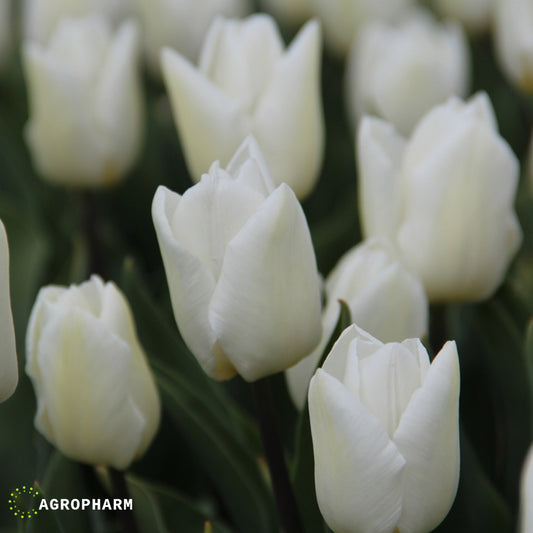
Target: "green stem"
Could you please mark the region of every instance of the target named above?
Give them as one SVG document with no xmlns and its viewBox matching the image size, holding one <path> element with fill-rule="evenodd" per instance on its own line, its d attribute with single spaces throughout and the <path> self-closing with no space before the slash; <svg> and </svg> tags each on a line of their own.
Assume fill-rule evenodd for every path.
<svg viewBox="0 0 533 533">
<path fill-rule="evenodd" d="M 131 499 L 123 471 L 120 471 L 110 467 L 109 472 L 113 497 L 123 500 Z M 138 527 L 133 510 L 125 510 L 117 511 L 118 517 L 121 524 L 122 533 L 139 533 Z"/>
<path fill-rule="evenodd" d="M 278 430 L 275 420 L 270 389 L 267 377 L 251 383 L 264 449 L 268 465 L 281 523 L 285 533 L 303 533 L 303 528 L 296 501 L 289 478 Z"/>
</svg>

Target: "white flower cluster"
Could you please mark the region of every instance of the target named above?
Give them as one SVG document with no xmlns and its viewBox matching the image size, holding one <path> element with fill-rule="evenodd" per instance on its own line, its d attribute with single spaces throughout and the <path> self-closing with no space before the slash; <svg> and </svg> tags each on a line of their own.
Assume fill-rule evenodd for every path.
<svg viewBox="0 0 533 533">
<path fill-rule="evenodd" d="M 24 133 L 35 170 L 48 182 L 78 189 L 116 187 L 130 173 L 142 151 L 146 120 L 140 59 L 144 57 L 154 84 L 165 91 L 167 120 L 173 118 L 192 185 L 181 195 L 162 185 L 154 192 L 152 214 L 176 323 L 183 340 L 206 374 L 219 382 L 239 375 L 250 383 L 285 370 L 291 398 L 300 410 L 308 408 L 314 449 L 316 496 L 323 518 L 335 533 L 428 533 L 442 522 L 454 502 L 459 480 L 459 355 L 455 341 L 446 342 L 431 362 L 423 343 L 429 332 L 430 303 L 479 302 L 491 298 L 500 287 L 524 237 L 514 207 L 520 172 L 518 159 L 500 132 L 488 93 L 469 94 L 471 63 L 469 44 L 494 21 L 494 47 L 503 73 L 525 93 L 533 88 L 533 3 L 527 0 L 439 1 L 430 2 L 432 12 L 414 7 L 414 0 L 262 0 L 261 5 L 288 28 L 303 25 L 287 46 L 272 15 L 254 13 L 248 0 L 24 1 L 22 61 L 29 102 L 29 116 Z M 159 426 L 161 409 L 157 386 L 137 334 L 129 304 L 117 286 L 93 274 L 89 281 L 68 287 L 49 285 L 40 290 L 29 320 L 26 339 L 26 370 L 37 396 L 36 428 L 70 459 L 123 470 L 146 452 Z M 359 215 L 363 240 L 345 253 L 322 282 L 304 205 L 317 189 L 328 141 L 322 101 L 322 31 L 328 52 L 344 63 L 347 122 L 353 126 Z M 11 396 L 19 379 L 9 292 L 9 258 L 6 233 L 0 221 L 0 402 Z M 532 532 L 533 460 L 530 454 L 523 477 L 522 532 Z M 0 63 L 13 47 L 9 0 L 0 0 Z M 340 313 L 339 299 L 349 307 L 353 324 L 332 340 Z M 455 20 L 438 20 L 433 12 Z"/>
</svg>

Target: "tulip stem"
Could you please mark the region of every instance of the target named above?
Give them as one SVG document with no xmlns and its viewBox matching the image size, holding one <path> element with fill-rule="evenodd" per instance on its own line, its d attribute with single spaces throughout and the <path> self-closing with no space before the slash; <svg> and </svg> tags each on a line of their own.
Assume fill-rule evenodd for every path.
<svg viewBox="0 0 533 533">
<path fill-rule="evenodd" d="M 88 275 L 94 274 L 98 274 L 105 278 L 103 266 L 102 256 L 100 252 L 100 246 L 97 229 L 97 215 L 94 195 L 90 192 L 83 192 L 81 195 L 82 222 L 84 235 L 86 239 L 88 254 Z"/>
<path fill-rule="evenodd" d="M 275 420 L 271 394 L 268 379 L 264 378 L 251 383 L 260 429 L 263 446 L 267 461 L 274 492 L 282 526 L 285 533 L 303 533 L 302 523 L 296 501 L 289 478 L 278 430 Z"/>
<path fill-rule="evenodd" d="M 123 500 L 128 500 L 131 498 L 129 492 L 125 479 L 124 472 L 110 467 L 109 472 L 113 497 Z M 139 531 L 133 509 L 124 509 L 117 512 L 119 520 L 121 524 L 122 533 L 139 533 Z"/>
</svg>

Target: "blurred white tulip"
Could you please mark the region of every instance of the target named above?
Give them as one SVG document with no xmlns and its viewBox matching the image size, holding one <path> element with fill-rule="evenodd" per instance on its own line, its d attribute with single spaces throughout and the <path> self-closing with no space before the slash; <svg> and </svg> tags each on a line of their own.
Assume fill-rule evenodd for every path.
<svg viewBox="0 0 533 533">
<path fill-rule="evenodd" d="M 0 349 L 0 402 L 4 401 L 12 395 L 18 383 L 18 370 L 14 326 L 11 308 L 10 289 L 9 260 L 9 252 L 6 232 L 2 222 L 0 219 L 0 337 L 2 341 Z"/>
<path fill-rule="evenodd" d="M 437 22 L 428 11 L 416 10 L 398 24 L 376 20 L 368 24 L 355 39 L 348 61 L 346 77 L 346 97 L 353 125 L 365 114 L 376 115 L 393 123 L 402 134 L 409 134 L 421 117 L 433 107 L 454 95 L 466 96 L 469 76 L 469 49 L 463 32 L 459 24 Z"/>
<path fill-rule="evenodd" d="M 112 466 L 118 469 L 126 469 L 133 460 L 141 457 L 149 446 L 158 428 L 160 416 L 160 403 L 155 383 L 136 333 L 134 321 L 126 299 L 113 283 L 105 283 L 95 275 L 90 280 L 78 286 L 73 285 L 69 287 L 49 286 L 42 288 L 33 307 L 28 327 L 26 342 L 27 357 L 26 370 L 33 383 L 37 399 L 36 428 L 65 455 L 75 460 L 91 464 Z"/>
<path fill-rule="evenodd" d="M 454 342 L 447 342 L 430 365 L 428 354 L 419 339 L 410 339 L 400 343 L 383 344 L 353 324 L 344 331 L 322 366 L 312 378 L 309 390 L 309 408 L 315 463 L 315 480 L 317 499 L 321 512 L 330 528 L 335 532 L 350 533 L 375 532 L 427 533 L 433 530 L 446 516 L 455 498 L 459 476 L 459 431 L 458 414 L 460 381 L 457 349 Z"/>
<path fill-rule="evenodd" d="M 152 213 L 167 277 L 176 322 L 183 338 L 207 374 L 216 379 L 229 379 L 237 373 L 250 382 L 290 367 L 316 347 L 321 333 L 319 281 L 313 247 L 305 216 L 292 190 L 285 183 L 275 189 L 257 144 L 252 138 L 247 138 L 224 171 L 216 161 L 198 183 L 181 196 L 161 186 L 154 197 Z"/>
<path fill-rule="evenodd" d="M 91 15 L 81 19 L 62 19 L 46 48 L 35 41 L 25 41 L 23 49 L 24 70 L 28 86 L 30 114 L 25 133 L 34 164 L 41 175 L 49 181 L 66 185 L 88 187 L 100 187 L 114 184 L 128 172 L 140 151 L 144 123 L 144 117 L 138 66 L 138 30 L 133 22 L 124 22 L 114 34 L 108 23 L 101 17 Z"/>
<path fill-rule="evenodd" d="M 286 371 L 287 384 L 294 403 L 300 410 L 304 407 L 309 382 L 333 332 L 339 317 L 340 306 L 338 300 L 342 299 L 349 307 L 352 321 L 383 342 L 402 341 L 407 338 L 421 337 L 428 333 L 428 302 L 421 282 L 399 262 L 391 245 L 383 239 L 370 239 L 351 249 L 339 261 L 328 277 L 325 283 L 326 303 L 322 318 L 323 329 L 322 338 L 316 349 L 296 365 Z"/>
<path fill-rule="evenodd" d="M 258 14 L 241 21 L 217 19 L 211 27 L 204 43 L 198 69 L 182 56 L 169 48 L 164 49 L 162 55 L 163 72 L 182 146 L 191 177 L 196 181 L 215 159 L 224 166 L 247 135 L 253 134 L 261 148 L 275 183 L 288 183 L 300 199 L 308 195 L 315 185 L 322 162 L 324 142 L 324 130 L 320 88 L 320 30 L 317 21 L 309 21 L 300 31 L 286 51 L 274 20 L 270 16 Z"/>
<path fill-rule="evenodd" d="M 326 45 L 336 54 L 344 56 L 349 52 L 354 38 L 364 24 L 374 19 L 397 20 L 413 5 L 414 0 L 311 0 L 314 12 L 322 22 L 324 29 Z"/>
<path fill-rule="evenodd" d="M 489 29 L 492 19 L 494 8 L 495 0 L 432 0 L 432 6 L 441 16 L 459 21 L 469 33 L 480 33 Z"/>
<path fill-rule="evenodd" d="M 366 117 L 361 123 L 357 144 L 359 171 L 359 194 L 361 222 L 365 236 L 385 236 L 395 244 L 402 262 L 420 276 L 430 301 L 477 301 L 490 297 L 501 283 L 510 262 L 521 244 L 522 234 L 513 206 L 519 175 L 518 161 L 505 140 L 499 135 L 491 104 L 486 94 L 481 93 L 466 102 L 454 98 L 430 111 L 418 124 L 409 140 L 403 139 L 390 124 L 378 119 Z"/>
<path fill-rule="evenodd" d="M 131 0 L 23 0 L 23 34 L 25 39 L 46 44 L 61 19 L 67 17 L 78 17 L 90 14 L 100 14 L 117 25 L 131 14 Z"/>
<path fill-rule="evenodd" d="M 520 89 L 527 92 L 533 92 L 533 3 L 529 0 L 495 0 L 494 35 L 494 41 L 496 56 L 502 69 L 510 81 Z"/>
<path fill-rule="evenodd" d="M 155 74 L 160 72 L 160 53 L 162 48 L 166 46 L 171 47 L 190 60 L 196 62 L 203 42 L 209 27 L 218 14 L 229 18 L 245 16 L 250 10 L 249 0 L 133 0 L 143 28 L 144 46 L 149 66 Z"/>
</svg>

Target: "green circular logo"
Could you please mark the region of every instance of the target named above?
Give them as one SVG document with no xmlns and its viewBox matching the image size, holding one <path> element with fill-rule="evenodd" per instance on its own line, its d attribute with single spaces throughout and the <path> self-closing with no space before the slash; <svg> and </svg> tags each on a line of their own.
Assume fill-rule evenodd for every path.
<svg viewBox="0 0 533 533">
<path fill-rule="evenodd" d="M 12 491 L 8 500 L 9 510 L 13 512 L 14 516 L 23 519 L 30 518 L 38 514 L 35 504 L 35 499 L 40 493 L 32 487 L 28 487 L 24 485 L 22 488 L 17 488 Z"/>
</svg>

